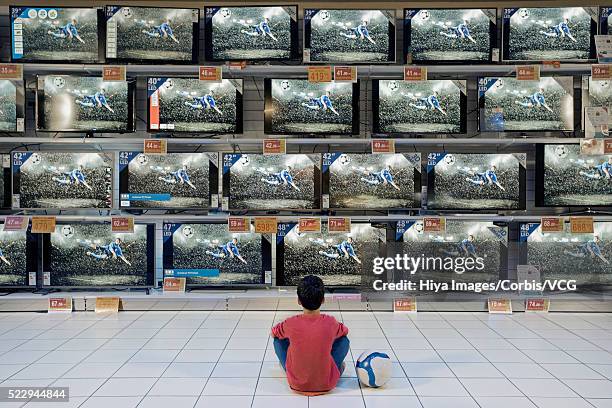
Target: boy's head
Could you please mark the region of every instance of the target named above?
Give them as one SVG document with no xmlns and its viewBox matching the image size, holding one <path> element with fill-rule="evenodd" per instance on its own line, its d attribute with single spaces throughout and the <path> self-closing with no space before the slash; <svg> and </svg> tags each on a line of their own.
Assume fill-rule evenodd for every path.
<svg viewBox="0 0 612 408">
<path fill-rule="evenodd" d="M 311 311 L 314 311 L 319 309 L 324 301 L 324 286 L 323 281 L 319 277 L 312 275 L 307 275 L 299 283 L 297 289 L 299 304 L 304 308 Z"/>
</svg>

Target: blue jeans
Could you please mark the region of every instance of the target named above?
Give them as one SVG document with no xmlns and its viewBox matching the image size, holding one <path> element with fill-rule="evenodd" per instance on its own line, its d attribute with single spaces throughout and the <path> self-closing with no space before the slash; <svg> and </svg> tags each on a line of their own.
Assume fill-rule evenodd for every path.
<svg viewBox="0 0 612 408">
<path fill-rule="evenodd" d="M 348 337 L 342 336 L 334 341 L 332 346 L 331 355 L 338 369 L 342 372 L 342 364 L 349 350 L 350 343 Z M 274 349 L 276 354 L 283 369 L 286 371 L 286 362 L 288 349 L 290 344 L 289 339 L 282 339 L 274 338 Z"/>
</svg>

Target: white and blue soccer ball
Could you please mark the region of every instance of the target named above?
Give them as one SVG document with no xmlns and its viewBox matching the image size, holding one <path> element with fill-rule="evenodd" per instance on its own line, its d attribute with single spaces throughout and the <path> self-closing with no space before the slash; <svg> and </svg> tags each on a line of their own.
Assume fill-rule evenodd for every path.
<svg viewBox="0 0 612 408">
<path fill-rule="evenodd" d="M 356 369 L 358 377 L 361 383 L 366 386 L 376 388 L 383 386 L 391 377 L 392 373 L 392 362 L 387 353 L 371 350 L 367 350 L 360 355 L 356 363 Z"/>
<path fill-rule="evenodd" d="M 567 157 L 568 153 L 568 151 L 567 147 L 563 145 L 560 145 L 555 147 L 555 153 L 558 157 L 559 158 L 563 158 Z"/>
<path fill-rule="evenodd" d="M 419 13 L 419 17 L 422 21 L 426 21 L 429 20 L 430 16 L 431 16 L 429 11 L 427 10 L 421 10 Z"/>
<path fill-rule="evenodd" d="M 66 238 L 68 238 L 74 235 L 74 228 L 70 225 L 63 225 L 61 228 L 61 234 Z"/>
<path fill-rule="evenodd" d="M 220 13 L 223 18 L 227 18 L 231 17 L 232 13 L 230 9 L 228 8 L 222 8 L 220 11 Z"/>
<path fill-rule="evenodd" d="M 341 154 L 339 157 L 339 163 L 342 165 L 347 165 L 351 162 L 351 158 L 346 154 Z"/>
<path fill-rule="evenodd" d="M 445 164 L 449 165 L 453 165 L 456 161 L 456 159 L 454 155 L 450 154 L 446 154 L 444 157 L 444 160 Z"/>
<path fill-rule="evenodd" d="M 331 16 L 331 14 L 329 10 L 321 10 L 318 14 L 319 18 L 323 21 L 328 21 Z"/>
<path fill-rule="evenodd" d="M 195 232 L 192 226 L 186 225 L 188 226 L 184 226 L 182 230 L 183 235 L 187 238 L 189 238 L 194 235 Z"/>
<path fill-rule="evenodd" d="M 29 160 L 28 160 L 31 165 L 36 165 L 40 164 L 42 160 L 41 156 L 37 153 L 32 153 L 32 154 L 29 158 Z"/>
<path fill-rule="evenodd" d="M 148 162 L 148 157 L 144 154 L 140 154 L 137 156 L 137 160 L 138 164 L 142 165 L 146 165 Z"/>
<path fill-rule="evenodd" d="M 393 81 L 389 81 L 387 86 L 390 91 L 394 92 L 398 90 L 399 88 L 399 84 L 397 81 L 391 80 Z"/>
<path fill-rule="evenodd" d="M 530 16 L 529 10 L 525 8 L 521 8 L 519 11 L 519 17 L 523 19 L 528 19 Z"/>
<path fill-rule="evenodd" d="M 280 83 L 280 88 L 285 91 L 288 91 L 291 87 L 290 82 L 287 80 L 282 80 Z"/>
</svg>

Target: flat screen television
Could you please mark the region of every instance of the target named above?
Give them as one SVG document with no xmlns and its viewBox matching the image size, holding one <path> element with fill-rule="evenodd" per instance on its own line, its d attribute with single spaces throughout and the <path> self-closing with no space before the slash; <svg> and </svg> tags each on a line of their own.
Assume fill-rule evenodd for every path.
<svg viewBox="0 0 612 408">
<path fill-rule="evenodd" d="M 43 262 L 43 271 L 48 277 L 42 276 L 45 281 L 43 286 L 60 287 L 111 287 L 149 287 L 154 285 L 154 251 L 155 229 L 153 224 L 134 224 L 134 233 L 112 233 L 110 223 L 62 223 L 57 224 L 54 232 L 43 236 L 44 247 Z"/>
<path fill-rule="evenodd" d="M 320 276 L 326 286 L 331 287 L 351 286 L 356 287 L 362 284 L 362 276 L 371 275 L 374 259 L 382 254 L 384 243 L 386 239 L 386 228 L 379 228 L 368 223 L 351 223 L 350 233 L 329 233 L 325 221 L 321 227 L 321 233 L 300 233 L 299 226 L 296 222 L 279 222 L 276 239 L 276 285 L 281 286 L 296 286 L 303 276 L 312 274 Z"/>
<path fill-rule="evenodd" d="M 244 233 L 229 233 L 228 223 L 163 223 L 163 242 L 164 254 L 163 258 L 164 276 L 169 277 L 185 277 L 188 286 L 224 286 L 271 285 L 271 246 L 270 237 L 264 234 L 254 233 L 254 225 L 250 225 L 250 232 Z"/>
<path fill-rule="evenodd" d="M 215 82 L 201 81 L 197 78 L 162 77 L 148 78 L 147 84 L 148 112 L 148 132 L 191 133 L 208 133 L 215 134 L 242 133 L 243 79 L 223 79 L 220 83 Z"/>
<path fill-rule="evenodd" d="M 334 82 L 328 83 L 312 83 L 305 79 L 265 79 L 265 90 L 264 129 L 266 134 L 305 134 L 350 135 L 359 134 L 359 83 Z"/>
<path fill-rule="evenodd" d="M 586 61 L 595 58 L 595 51 L 594 36 L 597 32 L 598 11 L 596 7 L 558 7 L 554 8 L 503 8 L 503 16 L 502 43 L 503 51 L 503 61 Z"/>
<path fill-rule="evenodd" d="M 9 209 L 12 205 L 12 201 L 11 197 L 12 193 L 12 184 L 11 161 L 11 154 L 4 154 L 0 156 L 2 167 L 0 178 L 0 208 L 4 208 Z"/>
<path fill-rule="evenodd" d="M 0 79 L 0 132 L 5 133 L 25 132 L 25 95 L 24 84 L 22 80 L 16 80 Z"/>
<path fill-rule="evenodd" d="M 5 288 L 36 286 L 37 274 L 37 249 L 38 247 L 36 237 L 25 231 L 4 231 L 2 222 L 0 225 L 0 287 Z"/>
<path fill-rule="evenodd" d="M 393 80 L 372 80 L 372 89 L 373 121 L 375 133 L 399 134 L 404 133 L 436 133 L 457 134 L 466 132 L 467 88 L 465 80 L 430 80 L 417 82 L 413 81 Z"/>
<path fill-rule="evenodd" d="M 323 153 L 322 177 L 323 194 L 328 195 L 329 209 L 378 209 L 382 210 L 395 209 L 420 208 L 421 182 L 421 153 L 414 153 L 379 154 Z"/>
<path fill-rule="evenodd" d="M 299 211 L 320 209 L 320 198 L 321 158 L 320 154 L 295 154 L 273 155 L 226 153 L 222 157 L 222 179 L 224 200 L 230 210 L 292 210 Z"/>
<path fill-rule="evenodd" d="M 395 63 L 396 54 L 396 43 L 395 10 L 375 9 L 317 9 L 305 8 L 304 13 L 304 62 L 311 63 L 358 63 L 362 64 L 385 63 Z"/>
<path fill-rule="evenodd" d="M 427 164 L 427 208 L 439 210 L 520 210 L 525 208 L 526 153 L 512 153 L 498 154 L 484 153 L 480 154 L 472 153 L 444 153 L 428 153 Z"/>
<path fill-rule="evenodd" d="M 612 108 L 612 88 L 610 80 L 593 80 L 591 76 L 582 76 L 582 126 L 585 127 L 585 107 L 602 107 L 607 108 L 609 114 L 608 129 L 612 128 Z"/>
<path fill-rule="evenodd" d="M 198 62 L 199 38 L 199 8 L 169 8 L 107 5 L 105 9 L 106 25 L 106 59 L 112 61 L 135 62 L 148 62 L 185 64 Z"/>
<path fill-rule="evenodd" d="M 56 62 L 89 63 L 99 62 L 103 60 L 103 46 L 104 36 L 99 28 L 102 24 L 103 15 L 102 10 L 94 8 L 60 7 L 41 7 L 9 6 L 11 41 L 11 61 L 16 62 Z"/>
<path fill-rule="evenodd" d="M 490 77 L 479 78 L 478 92 L 479 108 L 479 125 L 481 131 L 492 131 L 496 132 L 511 131 L 572 131 L 574 127 L 574 94 L 573 77 L 541 77 L 539 81 L 525 81 L 507 77 L 498 78 Z"/>
<path fill-rule="evenodd" d="M 134 120 L 135 116 L 134 107 L 135 81 L 105 81 L 100 77 L 95 77 L 75 75 L 46 75 L 38 77 L 38 85 L 36 107 L 36 125 L 38 131 L 57 132 L 89 132 L 122 133 L 134 131 Z"/>
<path fill-rule="evenodd" d="M 536 159 L 536 206 L 551 206 L 563 207 L 574 206 L 587 207 L 612 206 L 612 155 L 581 155 L 579 144 L 538 144 Z"/>
<path fill-rule="evenodd" d="M 12 207 L 16 209 L 44 209 L 48 208 L 61 209 L 96 208 L 112 208 L 113 178 L 113 157 L 105 153 L 45 152 L 12 152 Z"/>
<path fill-rule="evenodd" d="M 119 182 L 120 208 L 132 208 L 151 209 L 155 208 L 172 209 L 207 209 L 212 206 L 211 198 L 214 194 L 216 205 L 218 194 L 218 153 L 168 153 L 164 155 L 152 155 L 139 152 L 126 152 L 119 152 Z"/>
<path fill-rule="evenodd" d="M 299 59 L 298 42 L 297 6 L 277 6 L 253 5 L 251 6 L 205 6 L 205 45 L 206 59 L 210 61 L 259 61 L 287 61 Z"/>
<path fill-rule="evenodd" d="M 499 51 L 497 47 L 497 9 L 461 8 L 420 8 L 418 9 L 404 9 L 404 51 L 407 63 L 433 62 L 440 63 L 484 63 L 495 62 L 499 60 Z M 494 58 L 494 49 L 496 49 L 497 59 Z"/>
<path fill-rule="evenodd" d="M 612 7 L 601 7 L 599 11 L 599 30 L 601 35 L 607 35 L 612 32 Z"/>
</svg>

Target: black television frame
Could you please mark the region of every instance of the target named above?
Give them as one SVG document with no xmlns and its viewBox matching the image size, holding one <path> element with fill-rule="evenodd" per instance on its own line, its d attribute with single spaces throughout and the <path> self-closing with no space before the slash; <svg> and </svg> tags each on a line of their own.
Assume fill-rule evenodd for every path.
<svg viewBox="0 0 612 408">
<path fill-rule="evenodd" d="M 30 289 L 38 287 L 39 271 L 38 272 L 39 249 L 39 234 L 35 234 L 31 233 L 29 225 L 25 232 L 26 246 L 25 250 L 27 275 L 26 280 L 27 284 L 23 285 L 0 285 L 0 289 L 14 290 L 25 289 Z M 30 285 L 30 276 L 31 272 L 35 275 L 34 284 Z M 4 228 L 4 221 L 0 223 L 0 228 Z"/>
</svg>

